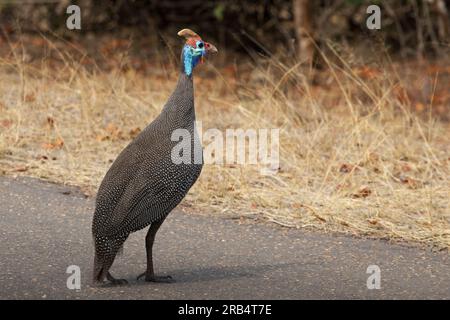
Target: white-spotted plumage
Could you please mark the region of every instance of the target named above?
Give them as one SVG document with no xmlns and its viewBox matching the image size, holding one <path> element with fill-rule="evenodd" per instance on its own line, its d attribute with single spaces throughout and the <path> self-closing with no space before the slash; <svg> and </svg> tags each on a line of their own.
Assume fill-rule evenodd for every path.
<svg viewBox="0 0 450 320">
<path fill-rule="evenodd" d="M 187 129 L 193 139 L 192 143 L 200 143 L 195 132 L 195 118 L 193 81 L 191 76 L 185 75 L 183 66 L 175 89 L 159 116 L 150 124 L 121 152 L 108 171 L 102 182 L 97 195 L 96 204 L 92 227 L 95 247 L 94 280 L 100 282 L 104 280 L 108 273 L 117 253 L 127 238 L 129 234 L 152 224 L 162 221 L 181 201 L 200 175 L 202 164 L 194 164 L 194 154 L 191 154 L 191 164 L 175 164 L 171 158 L 172 148 L 179 142 L 171 140 L 172 132 L 177 129 Z"/>
</svg>

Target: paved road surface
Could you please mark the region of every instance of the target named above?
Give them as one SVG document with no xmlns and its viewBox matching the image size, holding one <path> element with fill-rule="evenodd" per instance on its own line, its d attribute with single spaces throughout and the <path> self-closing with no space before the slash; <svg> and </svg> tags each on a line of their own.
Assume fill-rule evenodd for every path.
<svg viewBox="0 0 450 320">
<path fill-rule="evenodd" d="M 22 298 L 53 299 L 284 299 L 349 299 L 450 298 L 450 261 L 448 253 L 434 253 L 426 250 L 391 244 L 383 241 L 364 240 L 343 236 L 333 236 L 301 230 L 290 230 L 264 224 L 239 224 L 231 220 L 175 212 L 170 215 L 158 233 L 154 251 L 156 272 L 163 275 L 170 274 L 177 282 L 170 284 L 136 282 L 134 278 L 145 269 L 144 230 L 134 234 L 126 241 L 124 253 L 113 265 L 112 274 L 130 280 L 129 286 L 96 288 L 90 285 L 93 248 L 90 233 L 90 227 L 94 204 L 92 199 L 86 199 L 77 189 L 46 183 L 33 179 L 0 177 L 0 299 Z M 377 264 L 381 270 L 381 290 L 367 290 L 367 266 Z M 78 265 L 81 269 L 81 290 L 68 290 L 66 268 L 70 265 Z"/>
</svg>

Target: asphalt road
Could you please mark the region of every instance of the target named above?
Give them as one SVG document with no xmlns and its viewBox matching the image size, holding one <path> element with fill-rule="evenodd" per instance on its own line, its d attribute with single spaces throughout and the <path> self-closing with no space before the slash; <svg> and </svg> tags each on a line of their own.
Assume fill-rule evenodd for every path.
<svg viewBox="0 0 450 320">
<path fill-rule="evenodd" d="M 90 231 L 94 200 L 83 196 L 77 189 L 46 183 L 33 179 L 0 177 L 0 299 L 372 299 L 450 299 L 450 260 L 448 252 L 434 253 L 429 250 L 391 244 L 385 241 L 366 240 L 343 236 L 334 236 L 302 230 L 285 229 L 261 223 L 238 223 L 232 220 L 177 212 L 171 214 L 158 232 L 155 244 L 154 255 L 156 272 L 161 275 L 171 275 L 177 282 L 168 284 L 137 282 L 134 278 L 145 269 L 144 230 L 133 234 L 126 242 L 123 255 L 117 259 L 111 270 L 115 276 L 129 280 L 130 285 L 117 287 L 93 287 L 90 282 L 93 256 L 93 250 Z M 78 265 L 81 271 L 81 290 L 67 289 L 67 268 L 71 265 Z M 380 269 L 381 288 L 369 290 L 366 283 L 369 276 L 366 272 L 369 265 L 377 265 Z"/>
</svg>

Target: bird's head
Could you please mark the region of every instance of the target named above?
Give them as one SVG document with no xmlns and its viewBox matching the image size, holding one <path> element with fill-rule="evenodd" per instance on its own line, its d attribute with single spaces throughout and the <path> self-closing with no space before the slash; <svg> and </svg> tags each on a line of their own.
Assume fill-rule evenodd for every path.
<svg viewBox="0 0 450 320">
<path fill-rule="evenodd" d="M 183 48 L 182 53 L 183 71 L 189 76 L 191 76 L 193 70 L 197 64 L 201 61 L 208 55 L 213 53 L 217 53 L 217 48 L 212 44 L 202 40 L 200 36 L 193 31 L 189 29 L 183 29 L 178 32 L 178 35 L 187 39 Z"/>
</svg>

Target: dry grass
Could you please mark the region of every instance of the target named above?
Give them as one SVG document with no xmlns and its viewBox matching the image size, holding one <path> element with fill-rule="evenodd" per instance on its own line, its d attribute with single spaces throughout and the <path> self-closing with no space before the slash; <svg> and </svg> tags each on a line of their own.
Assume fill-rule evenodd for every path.
<svg viewBox="0 0 450 320">
<path fill-rule="evenodd" d="M 249 72 L 232 65 L 219 70 L 210 65 L 202 66 L 196 79 L 197 117 L 203 121 L 203 128 L 281 128 L 281 169 L 277 175 L 263 176 L 256 166 L 206 165 L 200 179 L 183 204 L 211 214 L 242 216 L 258 216 L 285 226 L 304 227 L 383 238 L 414 241 L 444 248 L 450 248 L 450 132 L 448 124 L 435 120 L 432 116 L 420 118 L 409 111 L 409 100 L 398 96 L 399 88 L 411 80 L 397 74 L 393 64 L 387 64 L 376 74 L 360 74 L 353 66 L 329 62 L 320 86 L 309 85 L 297 67 L 275 61 L 261 61 Z M 108 71 L 87 71 L 82 59 L 72 59 L 69 54 L 50 47 L 60 56 L 61 63 L 57 69 L 46 59 L 24 64 L 19 46 L 0 60 L 0 170 L 7 174 L 24 174 L 82 187 L 93 195 L 106 170 L 118 153 L 140 129 L 144 128 L 159 112 L 176 82 L 176 70 L 173 63 L 156 63 L 151 74 L 144 75 L 129 68 L 119 68 Z"/>
</svg>

